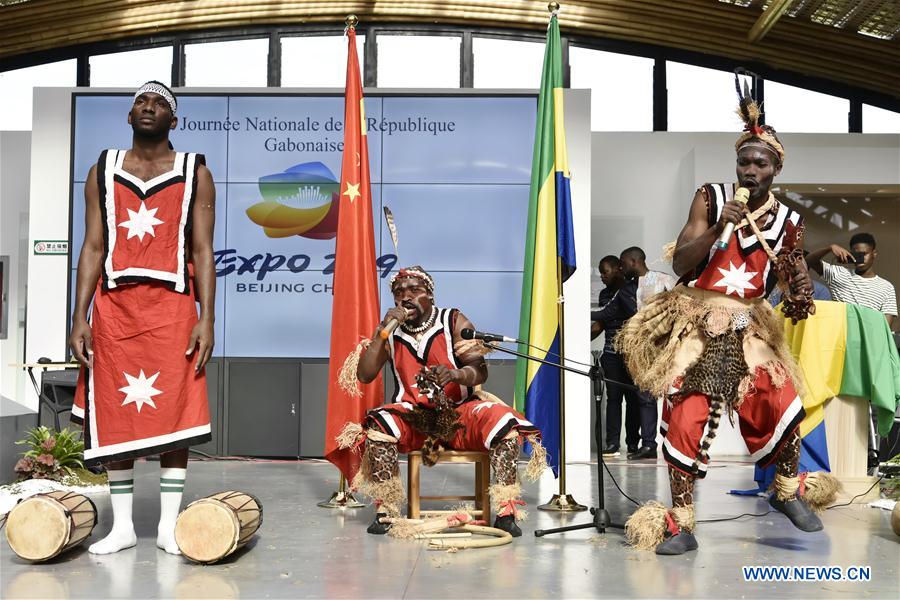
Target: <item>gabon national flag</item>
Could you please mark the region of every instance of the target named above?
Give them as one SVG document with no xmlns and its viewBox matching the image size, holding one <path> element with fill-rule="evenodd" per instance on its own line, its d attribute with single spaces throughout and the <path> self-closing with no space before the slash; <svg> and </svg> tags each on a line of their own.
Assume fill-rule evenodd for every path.
<svg viewBox="0 0 900 600">
<path fill-rule="evenodd" d="M 564 125 L 561 46 L 558 22 L 554 13 L 548 29 L 539 97 L 530 189 L 520 318 L 519 339 L 545 352 L 538 352 L 541 358 L 555 363 L 563 353 L 560 345 L 559 286 L 571 276 L 576 266 L 570 188 Z M 560 458 L 560 370 L 549 365 L 518 359 L 516 372 L 515 407 L 541 430 L 543 443 L 553 472 L 558 475 Z M 520 345 L 520 352 L 527 352 L 531 349 Z"/>
<path fill-rule="evenodd" d="M 360 467 L 360 455 L 350 449 L 340 450 L 335 439 L 348 422 L 361 422 L 367 410 L 380 405 L 384 399 L 381 375 L 372 383 L 361 388 L 359 397 L 349 394 L 339 386 L 339 373 L 345 360 L 363 339 L 371 336 L 380 320 L 374 233 L 364 103 L 356 47 L 355 31 L 352 27 L 348 29 L 348 56 L 345 94 L 344 139 L 333 286 L 332 322 L 329 362 L 329 383 L 326 425 L 325 456 L 350 482 Z"/>
</svg>

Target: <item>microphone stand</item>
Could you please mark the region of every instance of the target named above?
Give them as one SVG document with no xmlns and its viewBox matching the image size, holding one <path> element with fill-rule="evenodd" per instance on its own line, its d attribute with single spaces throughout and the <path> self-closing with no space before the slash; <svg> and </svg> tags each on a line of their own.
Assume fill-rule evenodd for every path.
<svg viewBox="0 0 900 600">
<path fill-rule="evenodd" d="M 562 364 L 546 360 L 538 357 L 501 347 L 492 342 L 485 342 L 487 347 L 528 360 L 544 364 L 590 378 L 592 383 L 592 390 L 596 411 L 596 417 L 594 433 L 598 454 L 597 467 L 598 497 L 599 501 L 597 506 L 590 508 L 590 512 L 593 516 L 592 522 L 588 523 L 534 531 L 535 537 L 542 537 L 546 535 L 591 528 L 595 528 L 601 535 L 611 528 L 624 530 L 624 524 L 614 523 L 605 507 L 603 470 L 604 466 L 601 435 L 603 422 L 602 413 L 602 400 L 604 383 L 617 385 L 627 388 L 638 390 L 636 386 L 613 380 L 607 379 L 600 364 L 600 352 L 592 351 L 592 367 L 588 372 Z"/>
</svg>

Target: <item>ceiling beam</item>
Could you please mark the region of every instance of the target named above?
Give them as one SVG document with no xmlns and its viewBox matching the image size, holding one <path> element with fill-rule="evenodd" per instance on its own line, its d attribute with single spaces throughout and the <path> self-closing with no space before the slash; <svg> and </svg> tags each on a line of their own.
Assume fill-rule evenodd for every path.
<svg viewBox="0 0 900 600">
<path fill-rule="evenodd" d="M 791 5 L 792 0 L 774 0 L 764 12 L 759 17 L 750 30 L 747 37 L 750 43 L 757 43 L 767 34 L 783 15 Z"/>
</svg>

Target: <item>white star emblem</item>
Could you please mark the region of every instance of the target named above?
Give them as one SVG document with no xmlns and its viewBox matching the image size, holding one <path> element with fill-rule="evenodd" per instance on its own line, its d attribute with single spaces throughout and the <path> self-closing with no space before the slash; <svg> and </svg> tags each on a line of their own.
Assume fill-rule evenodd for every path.
<svg viewBox="0 0 900 600">
<path fill-rule="evenodd" d="M 726 287 L 725 294 L 729 295 L 734 293 L 741 297 L 745 297 L 744 291 L 757 289 L 756 285 L 749 283 L 751 279 L 759 273 L 746 271 L 746 263 L 742 263 L 739 267 L 735 267 L 734 263 L 729 260 L 729 269 L 718 268 L 719 272 L 724 276 L 719 281 L 713 284 L 716 287 Z"/>
<path fill-rule="evenodd" d="M 148 233 L 155 238 L 154 226 L 165 223 L 155 217 L 158 208 L 148 210 L 143 200 L 137 212 L 127 208 L 130 219 L 119 224 L 119 227 L 124 227 L 128 229 L 127 239 L 137 236 L 140 241 L 143 241 L 144 234 Z"/>
<path fill-rule="evenodd" d="M 488 401 L 482 401 L 475 405 L 473 409 L 473 413 L 477 413 L 481 410 L 490 406 L 494 404 L 494 402 Z"/>
<path fill-rule="evenodd" d="M 131 403 L 135 403 L 139 414 L 144 403 L 149 404 L 152 408 L 157 408 L 152 397 L 163 392 L 152 387 L 160 372 L 158 372 L 151 377 L 147 378 L 141 369 L 139 376 L 135 377 L 123 372 L 124 375 L 129 385 L 119 389 L 119 391 L 124 392 L 126 396 L 121 406 Z"/>
</svg>

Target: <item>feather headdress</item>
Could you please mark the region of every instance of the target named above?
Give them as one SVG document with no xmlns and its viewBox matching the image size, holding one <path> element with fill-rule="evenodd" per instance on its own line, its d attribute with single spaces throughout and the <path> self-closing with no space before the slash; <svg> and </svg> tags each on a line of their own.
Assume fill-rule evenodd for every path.
<svg viewBox="0 0 900 600">
<path fill-rule="evenodd" d="M 773 128 L 767 125 L 761 125 L 762 111 L 752 95 L 748 84 L 745 80 L 742 87 L 738 72 L 735 72 L 735 88 L 737 93 L 739 104 L 736 111 L 744 123 L 744 131 L 735 144 L 735 150 L 739 152 L 741 148 L 750 145 L 757 145 L 775 153 L 783 164 L 785 157 L 785 151 Z"/>
</svg>

